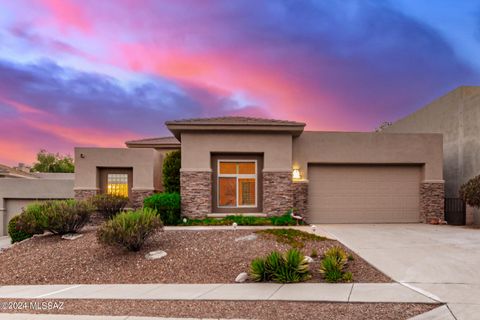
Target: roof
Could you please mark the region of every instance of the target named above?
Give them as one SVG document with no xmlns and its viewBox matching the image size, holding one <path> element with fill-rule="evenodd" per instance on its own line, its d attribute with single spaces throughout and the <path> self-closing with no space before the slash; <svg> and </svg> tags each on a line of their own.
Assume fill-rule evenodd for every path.
<svg viewBox="0 0 480 320">
<path fill-rule="evenodd" d="M 232 116 L 230 117 L 199 118 L 185 119 L 169 121 L 165 123 L 166 125 L 179 124 L 184 124 L 188 125 L 192 124 L 199 125 L 261 125 L 265 126 L 272 125 L 276 126 L 280 125 L 285 126 L 305 126 L 305 123 L 297 122 L 293 121 L 272 119 L 249 117 Z"/>
<path fill-rule="evenodd" d="M 15 169 L 5 165 L 0 164 L 0 175 L 4 175 L 8 177 L 14 177 L 23 178 L 21 177 L 28 178 L 37 178 L 34 174 Z"/>
<path fill-rule="evenodd" d="M 180 143 L 175 137 L 171 136 L 168 136 L 164 137 L 148 138 L 144 139 L 127 141 L 124 143 L 130 148 L 145 148 L 149 147 L 158 148 L 176 148 L 180 147 Z"/>
<path fill-rule="evenodd" d="M 165 123 L 167 127 L 179 141 L 181 138 L 181 133 L 187 131 L 194 132 L 203 131 L 216 132 L 220 131 L 227 132 L 237 132 L 241 131 L 248 132 L 290 133 L 294 136 L 300 135 L 306 124 L 301 122 L 283 120 L 259 118 L 247 117 L 236 117 L 197 118 L 168 121 Z"/>
</svg>

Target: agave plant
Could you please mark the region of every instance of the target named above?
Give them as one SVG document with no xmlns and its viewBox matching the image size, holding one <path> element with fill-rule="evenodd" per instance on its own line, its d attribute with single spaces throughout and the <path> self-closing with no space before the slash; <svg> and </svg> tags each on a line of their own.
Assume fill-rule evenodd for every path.
<svg viewBox="0 0 480 320">
<path fill-rule="evenodd" d="M 252 261 L 250 268 L 250 277 L 253 281 L 258 282 L 268 281 L 268 275 L 266 271 L 266 266 L 265 259 L 261 258 L 257 258 Z"/>
<path fill-rule="evenodd" d="M 338 246 L 334 246 L 327 250 L 324 254 L 325 257 L 331 257 L 337 260 L 342 266 L 343 267 L 346 263 L 348 259 L 348 257 L 344 249 Z"/>
<path fill-rule="evenodd" d="M 301 252 L 294 248 L 292 248 L 282 256 L 282 263 L 276 270 L 273 276 L 273 278 L 276 282 L 285 283 L 297 282 L 304 281 L 309 278 L 309 265 L 304 256 Z"/>
<path fill-rule="evenodd" d="M 327 282 L 338 282 L 342 280 L 343 274 L 343 266 L 339 260 L 336 257 L 332 256 L 326 256 L 322 259 L 319 271 Z"/>
</svg>

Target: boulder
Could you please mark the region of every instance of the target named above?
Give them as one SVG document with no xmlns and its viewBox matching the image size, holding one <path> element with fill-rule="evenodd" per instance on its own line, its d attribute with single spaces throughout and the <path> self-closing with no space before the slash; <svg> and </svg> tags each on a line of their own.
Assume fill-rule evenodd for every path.
<svg viewBox="0 0 480 320">
<path fill-rule="evenodd" d="M 237 277 L 236 276 L 235 282 L 240 283 L 241 283 L 245 282 L 248 278 L 248 274 L 245 272 L 240 273 Z"/>
<path fill-rule="evenodd" d="M 315 261 L 314 260 L 313 258 L 309 256 L 305 256 L 304 259 L 307 263 L 311 263 Z"/>
<path fill-rule="evenodd" d="M 246 236 L 235 238 L 235 241 L 252 241 L 257 239 L 259 237 L 255 234 L 251 234 Z"/>
<path fill-rule="evenodd" d="M 67 240 L 75 240 L 79 238 L 83 237 L 83 234 L 71 233 L 67 234 L 66 234 L 61 237 L 62 239 Z"/>
<path fill-rule="evenodd" d="M 161 250 L 156 250 L 158 251 L 152 251 L 146 254 L 145 257 L 148 260 L 153 260 L 160 259 L 166 256 L 167 254 L 166 252 Z"/>
</svg>

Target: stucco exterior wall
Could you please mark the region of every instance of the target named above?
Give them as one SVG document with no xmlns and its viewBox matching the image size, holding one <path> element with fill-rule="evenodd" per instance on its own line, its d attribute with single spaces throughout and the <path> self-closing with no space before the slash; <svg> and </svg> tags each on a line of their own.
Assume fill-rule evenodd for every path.
<svg viewBox="0 0 480 320">
<path fill-rule="evenodd" d="M 343 132 L 319 132 L 305 131 L 302 135 L 293 139 L 293 167 L 299 169 L 303 179 L 308 179 L 308 163 L 366 164 L 423 164 L 423 180 L 436 182 L 443 181 L 442 161 L 443 157 L 442 146 L 442 134 L 397 134 L 375 133 Z"/>
<path fill-rule="evenodd" d="M 123 148 L 75 148 L 75 164 L 76 168 L 74 190 L 98 190 L 99 185 L 97 168 L 101 167 L 116 168 L 133 168 L 133 180 L 132 191 L 156 191 L 161 189 L 162 154 L 156 150 L 152 149 L 143 149 L 137 148 L 133 149 Z M 83 154 L 83 159 L 80 154 Z"/>
<path fill-rule="evenodd" d="M 66 199 L 74 197 L 73 190 L 74 181 L 73 174 L 68 175 L 62 175 L 61 180 L 56 177 L 49 179 L 0 179 L 0 235 L 7 235 L 7 223 L 14 215 L 19 214 L 18 210 L 23 206 L 36 200 L 57 199 Z"/>
<path fill-rule="evenodd" d="M 459 87 L 434 101 L 416 112 L 396 122 L 391 126 L 385 129 L 385 132 L 410 132 L 423 133 L 430 132 L 443 134 L 444 150 L 444 167 L 445 189 L 446 197 L 458 197 L 458 191 L 461 185 L 473 176 L 480 174 L 480 87 Z"/>
<path fill-rule="evenodd" d="M 211 170 L 210 157 L 211 153 L 263 153 L 264 157 L 264 171 L 291 171 L 292 151 L 292 136 L 289 134 L 266 134 L 256 133 L 252 134 L 246 133 L 182 133 L 181 139 L 182 161 L 182 169 L 193 171 L 206 171 Z"/>
</svg>

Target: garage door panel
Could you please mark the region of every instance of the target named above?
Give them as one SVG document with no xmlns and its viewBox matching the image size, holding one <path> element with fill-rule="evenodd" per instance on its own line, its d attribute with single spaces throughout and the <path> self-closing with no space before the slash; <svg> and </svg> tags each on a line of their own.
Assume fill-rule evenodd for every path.
<svg viewBox="0 0 480 320">
<path fill-rule="evenodd" d="M 309 217 L 312 222 L 319 223 L 346 223 L 419 222 L 419 199 L 420 167 L 412 166 L 392 166 L 374 165 L 370 166 L 356 165 L 314 165 L 309 167 Z"/>
</svg>

